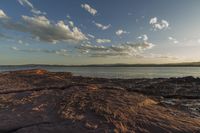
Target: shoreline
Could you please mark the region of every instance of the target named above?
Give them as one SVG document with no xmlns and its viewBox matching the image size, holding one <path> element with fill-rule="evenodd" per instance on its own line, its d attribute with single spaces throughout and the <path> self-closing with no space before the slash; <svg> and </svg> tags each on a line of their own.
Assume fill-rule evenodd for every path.
<svg viewBox="0 0 200 133">
<path fill-rule="evenodd" d="M 28 70 L 41 69 L 46 70 L 50 72 L 69 72 L 73 73 L 74 76 L 86 77 L 97 78 L 116 79 L 127 79 L 125 80 L 134 79 L 150 79 L 169 78 L 178 78 L 191 77 L 191 75 L 195 78 L 200 78 L 200 74 L 197 73 L 200 71 L 200 68 L 198 67 L 194 68 L 190 67 L 186 67 L 182 68 L 183 67 L 178 68 L 174 67 L 168 68 L 170 67 L 165 68 L 159 67 L 151 67 L 153 68 L 147 67 L 149 68 L 141 67 L 135 67 L 127 68 L 129 67 L 124 68 L 124 67 L 118 69 L 118 67 L 107 67 L 110 69 L 106 69 L 105 67 L 58 67 L 28 67 L 30 68 L 22 66 L 22 68 L 19 67 L 3 68 L 0 67 L 0 72 L 3 73 L 9 72 L 12 71 L 19 71 Z"/>
<path fill-rule="evenodd" d="M 7 72 L 0 73 L 0 132 L 8 132 L 15 131 L 16 133 L 35 132 L 39 131 L 46 132 L 86 132 L 147 132 L 152 133 L 157 131 L 161 133 L 166 131 L 175 132 L 196 132 L 200 131 L 200 78 L 189 77 L 177 78 L 156 78 L 150 79 L 146 78 L 136 79 L 111 79 L 75 76 L 68 72 L 50 72 L 40 69 L 36 69 L 32 70 L 24 70 Z"/>
</svg>

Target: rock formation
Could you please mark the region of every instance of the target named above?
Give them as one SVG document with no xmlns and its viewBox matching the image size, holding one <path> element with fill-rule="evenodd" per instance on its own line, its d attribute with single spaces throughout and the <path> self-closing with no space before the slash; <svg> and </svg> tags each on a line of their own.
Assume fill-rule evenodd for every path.
<svg viewBox="0 0 200 133">
<path fill-rule="evenodd" d="M 29 70 L 25 71 L 6 72 L 0 74 L 0 133 L 56 133 L 79 132 L 113 132 L 118 133 L 122 132 L 149 133 L 168 133 L 173 132 L 181 133 L 200 132 L 200 118 L 197 112 L 196 116 L 188 110 L 175 106 L 178 102 L 179 99 L 186 100 L 190 97 L 190 100 L 198 100 L 198 98 L 200 91 L 198 87 L 200 80 L 191 77 L 187 78 L 167 79 L 132 79 L 128 80 L 120 79 L 112 79 L 90 78 L 74 76 L 71 73 L 63 72 L 56 73 L 43 70 Z M 178 101 L 172 102 L 175 104 L 169 104 L 169 98 Z M 183 104 L 179 100 L 179 104 Z"/>
</svg>

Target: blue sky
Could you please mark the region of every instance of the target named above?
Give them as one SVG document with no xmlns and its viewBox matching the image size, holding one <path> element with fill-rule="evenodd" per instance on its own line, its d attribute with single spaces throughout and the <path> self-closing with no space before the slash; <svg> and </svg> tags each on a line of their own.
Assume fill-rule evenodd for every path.
<svg viewBox="0 0 200 133">
<path fill-rule="evenodd" d="M 63 64 L 67 65 L 76 64 L 100 64 L 123 63 L 166 63 L 175 62 L 200 61 L 200 25 L 199 27 L 200 19 L 200 0 L 112 0 L 52 0 L 48 1 L 34 0 L 1 0 L 0 5 L 0 65 L 7 64 Z"/>
</svg>

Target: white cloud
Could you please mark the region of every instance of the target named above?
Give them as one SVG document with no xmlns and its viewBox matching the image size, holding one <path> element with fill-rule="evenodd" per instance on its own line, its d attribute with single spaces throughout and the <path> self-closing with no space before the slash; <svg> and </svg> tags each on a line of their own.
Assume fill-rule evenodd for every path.
<svg viewBox="0 0 200 133">
<path fill-rule="evenodd" d="M 116 45 L 108 46 L 100 46 L 88 44 L 83 44 L 77 47 L 78 50 L 82 53 L 92 57 L 116 57 L 120 56 L 127 57 L 136 56 L 136 57 L 143 53 L 146 50 L 150 49 L 154 47 L 154 44 L 146 42 L 140 43 L 129 43 L 128 41 L 128 43 Z"/>
<path fill-rule="evenodd" d="M 100 44 L 105 43 L 110 43 L 112 41 L 108 39 L 96 39 L 96 42 Z"/>
<path fill-rule="evenodd" d="M 181 58 L 179 57 L 168 54 L 155 54 L 151 53 L 149 54 L 141 56 L 144 58 L 151 58 L 156 59 L 154 58 L 164 59 L 177 60 Z"/>
<path fill-rule="evenodd" d="M 172 37 L 169 37 L 167 38 L 175 44 L 178 44 L 180 42 L 178 40 Z"/>
<path fill-rule="evenodd" d="M 79 28 L 75 27 L 71 27 L 65 24 L 62 20 L 58 22 L 55 24 L 53 23 L 44 16 L 36 16 L 32 17 L 26 16 L 22 16 L 22 20 L 19 22 L 13 22 L 10 20 L 2 24 L 4 28 L 5 28 L 22 32 L 26 32 L 31 34 L 34 38 L 37 38 L 42 41 L 54 43 L 62 41 L 70 41 L 79 42 L 85 40 L 87 40 L 87 37 L 83 34 Z"/>
<path fill-rule="evenodd" d="M 67 19 L 71 20 L 71 16 L 69 14 L 65 17 L 67 17 Z"/>
<path fill-rule="evenodd" d="M 200 39 L 198 39 L 197 42 L 200 43 Z"/>
<path fill-rule="evenodd" d="M 191 38 L 185 38 L 178 43 L 182 45 L 179 46 L 188 47 L 199 46 L 200 42 L 200 39 L 196 38 L 198 37 L 195 37 Z"/>
<path fill-rule="evenodd" d="M 165 20 L 158 21 L 158 18 L 156 17 L 154 17 L 150 19 L 149 24 L 151 24 L 152 25 L 154 30 L 156 31 L 157 30 L 168 29 L 169 27 L 169 22 Z"/>
<path fill-rule="evenodd" d="M 134 14 L 130 12 L 129 11 L 128 16 L 132 16 Z"/>
<path fill-rule="evenodd" d="M 81 4 L 82 9 L 83 8 L 92 15 L 93 15 L 93 16 L 97 14 L 97 10 L 91 7 L 90 5 L 86 4 Z"/>
<path fill-rule="evenodd" d="M 149 23 L 152 24 L 156 24 L 158 20 L 157 17 L 153 17 L 155 18 L 151 18 Z"/>
<path fill-rule="evenodd" d="M 20 44 L 23 44 L 23 41 L 22 40 L 18 40 L 19 45 Z"/>
<path fill-rule="evenodd" d="M 46 15 L 46 13 L 44 12 L 42 12 L 34 7 L 32 3 L 28 0 L 18 0 L 19 3 L 23 6 L 29 8 L 31 12 L 37 15 Z"/>
<path fill-rule="evenodd" d="M 4 19 L 9 17 L 4 13 L 4 11 L 0 9 L 0 19 Z"/>
<path fill-rule="evenodd" d="M 174 44 L 178 44 L 180 42 L 176 40 L 175 39 Z"/>
<path fill-rule="evenodd" d="M 169 22 L 165 20 L 161 20 L 161 24 L 163 27 L 164 28 L 168 28 L 169 26 Z"/>
<path fill-rule="evenodd" d="M 43 49 L 31 49 L 33 48 L 27 49 L 20 49 L 16 47 L 11 47 L 11 50 L 22 52 L 34 53 L 37 52 L 45 53 L 50 54 L 54 54 L 64 56 L 68 56 L 68 50 L 64 49 L 53 50 Z"/>
<path fill-rule="evenodd" d="M 173 40 L 173 37 L 168 37 L 169 40 Z"/>
<path fill-rule="evenodd" d="M 94 35 L 88 34 L 88 38 L 89 37 L 94 39 L 96 37 Z"/>
<path fill-rule="evenodd" d="M 55 52 L 57 55 L 68 56 L 68 52 L 67 54 L 68 51 L 65 49 L 61 49 L 59 50 L 58 50 Z"/>
<path fill-rule="evenodd" d="M 111 26 L 111 24 L 107 25 L 103 25 L 94 21 L 92 22 L 99 28 L 103 30 L 106 30 L 110 28 Z"/>
<path fill-rule="evenodd" d="M 14 46 L 10 48 L 13 50 L 17 51 L 20 50 L 16 47 Z"/>
<path fill-rule="evenodd" d="M 123 34 L 125 34 L 130 33 L 121 29 L 120 29 L 116 31 L 116 35 L 121 36 Z"/>
<path fill-rule="evenodd" d="M 74 22 L 73 21 L 69 21 L 69 25 L 72 27 L 74 27 Z"/>
<path fill-rule="evenodd" d="M 28 7 L 33 8 L 35 7 L 31 4 L 33 3 L 31 3 L 27 0 L 18 0 L 19 3 L 23 6 L 30 6 Z"/>
<path fill-rule="evenodd" d="M 145 34 L 140 36 L 139 35 L 138 39 L 142 39 L 144 41 L 148 41 L 148 36 Z"/>
</svg>

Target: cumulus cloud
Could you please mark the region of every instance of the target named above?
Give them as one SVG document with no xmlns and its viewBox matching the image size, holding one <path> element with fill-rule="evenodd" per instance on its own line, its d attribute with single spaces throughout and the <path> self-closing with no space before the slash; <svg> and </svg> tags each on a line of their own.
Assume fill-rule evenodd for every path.
<svg viewBox="0 0 200 133">
<path fill-rule="evenodd" d="M 0 19 L 4 19 L 9 17 L 4 13 L 4 11 L 0 9 Z"/>
<path fill-rule="evenodd" d="M 158 30 L 167 29 L 169 28 L 169 22 L 165 20 L 163 20 L 159 21 L 157 17 L 154 17 L 150 19 L 149 24 L 151 24 L 152 25 L 154 30 Z"/>
<path fill-rule="evenodd" d="M 92 16 L 93 14 L 93 16 L 97 14 L 97 10 L 91 7 L 90 5 L 86 4 L 81 4 L 81 7 L 91 14 Z"/>
<path fill-rule="evenodd" d="M 22 17 L 24 21 L 27 25 L 27 32 L 29 32 L 34 35 L 39 37 L 42 40 L 50 42 L 64 41 L 69 40 L 79 41 L 84 40 L 86 39 L 85 35 L 76 27 L 71 28 L 73 29 L 68 28 L 70 27 L 63 22 L 65 21 L 60 21 L 56 24 L 55 25 L 50 23 L 50 21 L 44 16 L 34 17 L 22 16 Z"/>
<path fill-rule="evenodd" d="M 39 52 L 51 54 L 54 54 L 64 56 L 68 56 L 68 51 L 65 49 L 52 50 L 44 49 L 31 49 L 33 48 L 27 49 L 20 49 L 14 46 L 10 48 L 12 49 L 11 50 L 22 52 L 32 53 Z"/>
<path fill-rule="evenodd" d="M 96 39 L 96 42 L 100 44 L 106 43 L 110 43 L 112 41 L 109 39 Z"/>
<path fill-rule="evenodd" d="M 172 37 L 169 37 L 167 38 L 175 44 L 178 44 L 180 42 L 178 40 Z"/>
<path fill-rule="evenodd" d="M 106 30 L 110 28 L 111 26 L 111 24 L 107 25 L 105 25 L 98 23 L 94 21 L 92 22 L 99 28 L 103 30 Z"/>
<path fill-rule="evenodd" d="M 77 47 L 78 50 L 82 53 L 88 55 L 92 57 L 113 57 L 124 56 L 128 57 L 133 56 L 137 56 L 144 52 L 146 50 L 150 49 L 154 47 L 154 44 L 146 42 L 140 43 L 132 43 L 128 42 L 124 44 L 123 44 L 108 46 L 102 46 L 87 44 L 83 44 Z"/>
<path fill-rule="evenodd" d="M 145 34 L 140 36 L 139 35 L 138 39 L 142 39 L 144 41 L 148 41 L 148 36 Z"/>
<path fill-rule="evenodd" d="M 37 15 L 46 15 L 46 13 L 39 10 L 34 7 L 32 3 L 28 0 L 18 0 L 19 3 L 23 6 L 29 8 L 31 12 Z"/>
<path fill-rule="evenodd" d="M 87 40 L 87 38 L 81 31 L 81 30 L 73 25 L 71 25 L 71 27 L 65 24 L 62 20 L 56 23 L 53 23 L 44 16 L 36 16 L 32 17 L 26 16 L 22 16 L 22 20 L 19 22 L 12 22 L 11 20 L 7 21 L 2 24 L 4 28 L 29 33 L 35 38 L 37 38 L 42 41 L 48 42 L 55 43 L 62 41 L 73 41 L 77 42 L 85 40 Z"/>
<path fill-rule="evenodd" d="M 120 29 L 116 31 L 116 35 L 121 36 L 123 34 L 127 34 L 128 32 L 121 29 Z"/>
</svg>

